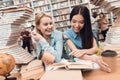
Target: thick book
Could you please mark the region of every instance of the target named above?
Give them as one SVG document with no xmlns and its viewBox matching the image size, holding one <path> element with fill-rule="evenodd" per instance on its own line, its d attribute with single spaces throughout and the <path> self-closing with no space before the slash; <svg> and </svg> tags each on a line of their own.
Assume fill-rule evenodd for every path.
<svg viewBox="0 0 120 80">
<path fill-rule="evenodd" d="M 88 60 L 83 60 L 75 59 L 75 62 L 68 62 L 68 60 L 62 59 L 61 62 L 52 64 L 53 65 L 50 65 L 45 69 L 50 70 L 62 69 L 71 70 L 77 70 L 78 69 L 79 70 L 84 69 L 89 70 L 94 69 L 93 66 L 93 62 Z"/>
</svg>

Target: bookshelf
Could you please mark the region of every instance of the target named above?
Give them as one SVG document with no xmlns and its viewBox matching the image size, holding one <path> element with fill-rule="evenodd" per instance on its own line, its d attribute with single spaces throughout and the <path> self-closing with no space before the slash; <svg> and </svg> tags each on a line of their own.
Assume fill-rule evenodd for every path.
<svg viewBox="0 0 120 80">
<path fill-rule="evenodd" d="M 96 12 L 99 14 L 101 13 L 101 12 L 105 14 L 109 22 L 108 27 L 109 25 L 109 27 L 114 25 L 114 23 L 113 25 L 115 16 L 112 12 L 108 12 L 108 11 L 102 8 L 97 6 L 98 7 L 91 8 L 91 13 Z"/>
<path fill-rule="evenodd" d="M 18 6 L 25 6 L 30 7 L 34 9 L 34 15 L 40 12 L 45 12 L 50 14 L 51 15 L 52 15 L 53 20 L 57 29 L 63 31 L 69 28 L 70 26 L 69 15 L 72 9 L 75 5 L 84 5 L 88 7 L 89 7 L 89 4 L 87 0 L 10 0 L 6 1 L 10 3 L 11 1 L 12 3 L 11 5 L 7 5 L 9 6 L 13 5 Z M 34 16 L 29 20 L 28 21 L 28 22 L 33 23 L 34 23 L 34 20 L 33 20 L 35 16 Z M 3 1 L 2 1 L 3 3 L 5 2 Z"/>
<path fill-rule="evenodd" d="M 73 6 L 77 5 L 81 5 L 79 4 L 83 5 L 87 5 L 88 7 L 88 3 L 84 1 L 80 0 L 51 0 L 52 14 L 54 21 L 55 24 L 57 29 L 63 31 L 69 28 L 70 26 L 69 16 L 71 11 L 73 7 Z"/>
<path fill-rule="evenodd" d="M 0 1 L 0 9 L 4 7 L 6 7 L 14 5 L 13 0 L 2 0 L 4 1 Z"/>
<path fill-rule="evenodd" d="M 34 9 L 34 13 L 33 17 L 29 20 L 26 22 L 30 22 L 32 25 L 34 22 L 34 20 L 33 20 L 35 16 L 35 14 L 39 13 L 40 12 L 45 12 L 50 14 L 51 15 L 52 15 L 54 23 L 55 23 L 57 29 L 64 31 L 66 29 L 70 27 L 69 16 L 70 13 L 72 9 L 75 5 L 84 5 L 88 7 L 88 8 L 92 10 L 90 11 L 91 13 L 95 11 L 99 13 L 102 12 L 106 13 L 106 14 L 108 17 L 110 23 L 109 26 L 112 26 L 114 22 L 113 23 L 114 19 L 111 18 L 115 16 L 112 14 L 111 16 L 111 13 L 108 13 L 107 10 L 106 11 L 103 7 L 101 10 L 101 7 L 97 6 L 92 5 L 94 6 L 92 6 L 88 0 L 4 0 L 0 1 L 0 2 L 0 11 L 1 9 L 1 8 L 6 7 L 13 6 L 11 5 L 18 6 L 25 6 L 30 7 Z"/>
<path fill-rule="evenodd" d="M 32 1 L 32 6 L 34 9 L 35 14 L 36 13 L 43 12 L 50 12 L 51 10 L 50 0 L 36 0 Z"/>
</svg>

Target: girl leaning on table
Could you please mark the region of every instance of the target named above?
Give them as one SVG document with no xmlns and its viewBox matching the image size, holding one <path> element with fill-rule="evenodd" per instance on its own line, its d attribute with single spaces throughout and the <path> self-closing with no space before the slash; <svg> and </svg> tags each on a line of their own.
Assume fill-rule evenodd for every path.
<svg viewBox="0 0 120 80">
<path fill-rule="evenodd" d="M 55 30 L 55 27 L 53 23 L 52 18 L 49 14 L 43 13 L 38 13 L 35 18 L 36 32 L 32 32 L 31 37 L 32 35 L 32 38 L 36 41 L 37 49 L 37 58 L 40 59 L 47 65 L 51 64 L 55 62 L 59 62 L 61 59 L 63 48 L 63 41 L 62 32 Z"/>
<path fill-rule="evenodd" d="M 102 70 L 109 72 L 111 72 L 111 69 L 109 68 L 109 64 L 108 66 L 103 60 L 102 57 L 98 56 L 97 56 L 93 53 L 95 53 L 99 50 L 98 49 L 94 36 L 93 38 L 93 35 L 91 27 L 91 23 L 89 11 L 87 7 L 83 6 L 78 5 L 80 6 L 75 6 L 72 10 L 70 14 L 70 16 L 71 28 L 65 31 L 64 34 L 64 39 L 65 39 L 68 46 L 71 51 L 70 55 L 74 57 L 74 58 L 78 58 L 84 60 L 90 60 L 98 64 Z"/>
</svg>

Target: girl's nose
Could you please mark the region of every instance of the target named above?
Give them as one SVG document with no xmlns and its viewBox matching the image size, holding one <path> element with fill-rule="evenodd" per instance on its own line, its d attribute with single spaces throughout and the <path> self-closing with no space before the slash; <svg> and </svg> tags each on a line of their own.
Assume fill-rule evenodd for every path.
<svg viewBox="0 0 120 80">
<path fill-rule="evenodd" d="M 76 23 L 75 26 L 78 27 L 79 27 L 79 23 Z"/>
<path fill-rule="evenodd" d="M 51 28 L 53 26 L 49 25 L 48 24 L 48 28 Z"/>
</svg>

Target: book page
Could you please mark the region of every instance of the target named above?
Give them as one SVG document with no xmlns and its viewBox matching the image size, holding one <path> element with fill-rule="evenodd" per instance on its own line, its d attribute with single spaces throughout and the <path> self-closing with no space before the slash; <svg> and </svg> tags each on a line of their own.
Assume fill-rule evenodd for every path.
<svg viewBox="0 0 120 80">
<path fill-rule="evenodd" d="M 75 62 L 69 62 L 68 60 L 64 59 L 62 59 L 59 63 L 55 63 L 51 65 L 47 66 L 47 70 L 51 70 L 62 69 L 60 68 L 64 69 L 63 68 L 68 70 L 71 69 L 93 69 L 93 62 L 88 60 L 83 60 L 75 58 Z"/>
<path fill-rule="evenodd" d="M 75 62 L 70 62 L 67 66 L 66 68 L 69 69 L 93 69 L 93 62 L 88 60 L 84 60 L 76 58 L 74 58 Z"/>
<path fill-rule="evenodd" d="M 46 66 L 46 70 L 48 71 L 51 70 L 55 70 L 63 68 L 65 69 L 65 66 L 70 63 L 67 61 L 69 60 L 63 59 L 58 63 L 53 63 L 52 65 Z"/>
</svg>

